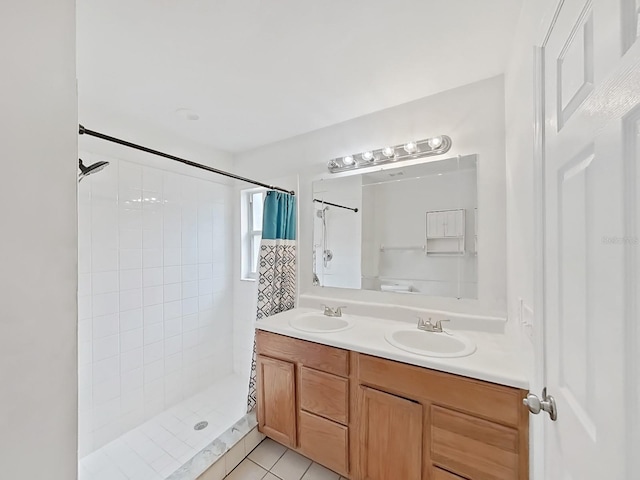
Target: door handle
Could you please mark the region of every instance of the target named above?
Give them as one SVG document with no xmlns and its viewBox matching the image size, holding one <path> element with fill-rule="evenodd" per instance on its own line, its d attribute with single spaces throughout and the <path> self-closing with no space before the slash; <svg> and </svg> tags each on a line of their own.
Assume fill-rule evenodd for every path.
<svg viewBox="0 0 640 480">
<path fill-rule="evenodd" d="M 548 413 L 552 421 L 557 421 L 557 410 L 556 403 L 553 397 L 547 394 L 547 390 L 545 386 L 542 393 L 542 401 L 537 395 L 530 393 L 523 400 L 523 404 L 528 407 L 528 408 L 531 413 L 536 415 L 543 411 Z"/>
</svg>

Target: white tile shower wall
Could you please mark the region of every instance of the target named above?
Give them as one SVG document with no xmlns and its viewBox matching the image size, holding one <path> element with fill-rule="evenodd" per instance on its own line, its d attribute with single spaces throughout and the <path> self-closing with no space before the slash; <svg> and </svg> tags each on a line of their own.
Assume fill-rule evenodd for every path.
<svg viewBox="0 0 640 480">
<path fill-rule="evenodd" d="M 233 324 L 231 252 L 232 186 L 110 158 L 110 167 L 81 181 L 79 195 L 79 442 L 80 456 L 84 456 L 174 404 L 204 389 L 212 382 L 233 371 Z"/>
</svg>

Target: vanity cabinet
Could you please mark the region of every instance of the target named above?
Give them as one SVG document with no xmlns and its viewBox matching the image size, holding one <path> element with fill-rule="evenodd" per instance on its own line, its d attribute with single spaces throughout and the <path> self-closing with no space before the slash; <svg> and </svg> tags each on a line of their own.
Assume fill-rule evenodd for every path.
<svg viewBox="0 0 640 480">
<path fill-rule="evenodd" d="M 521 404 L 526 391 L 468 378 L 262 331 L 257 331 L 258 370 L 258 418 L 260 432 L 352 480 L 528 480 L 528 410 Z"/>
<path fill-rule="evenodd" d="M 256 346 L 258 357 L 258 365 L 269 365 L 265 371 L 264 366 L 258 368 L 258 429 L 266 435 L 336 472 L 348 477 L 350 462 L 349 448 L 350 434 L 349 428 L 350 404 L 349 351 L 261 331 L 257 331 Z M 279 372 L 268 374 L 275 369 L 275 364 L 280 366 Z M 279 385 L 286 383 L 287 388 Z M 289 431 L 283 436 L 283 430 Z"/>
</svg>

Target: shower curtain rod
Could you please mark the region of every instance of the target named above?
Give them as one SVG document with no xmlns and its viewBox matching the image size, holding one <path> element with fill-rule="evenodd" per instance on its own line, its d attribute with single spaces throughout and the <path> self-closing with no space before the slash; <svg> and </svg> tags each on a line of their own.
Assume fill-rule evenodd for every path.
<svg viewBox="0 0 640 480">
<path fill-rule="evenodd" d="M 354 208 L 341 205 L 317 199 L 313 199 L 313 202 L 321 203 L 325 205 L 328 205 L 353 211 L 355 213 L 359 212 L 358 208 Z"/>
<path fill-rule="evenodd" d="M 282 188 L 270 185 L 244 177 L 217 169 L 156 150 L 143 146 L 101 133 L 88 129 L 79 124 L 79 134 L 92 136 L 98 138 L 114 143 L 131 148 L 155 155 L 179 162 L 189 166 L 199 168 L 217 174 L 266 188 L 283 192 L 295 195 L 295 191 Z"/>
</svg>

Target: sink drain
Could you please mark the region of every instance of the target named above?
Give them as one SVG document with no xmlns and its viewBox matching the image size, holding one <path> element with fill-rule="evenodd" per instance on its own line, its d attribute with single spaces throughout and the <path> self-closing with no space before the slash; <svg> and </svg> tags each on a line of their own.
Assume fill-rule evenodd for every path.
<svg viewBox="0 0 640 480">
<path fill-rule="evenodd" d="M 197 431 L 202 430 L 208 426 L 208 422 L 206 421 L 202 421 L 195 424 L 194 429 L 195 430 Z"/>
</svg>

